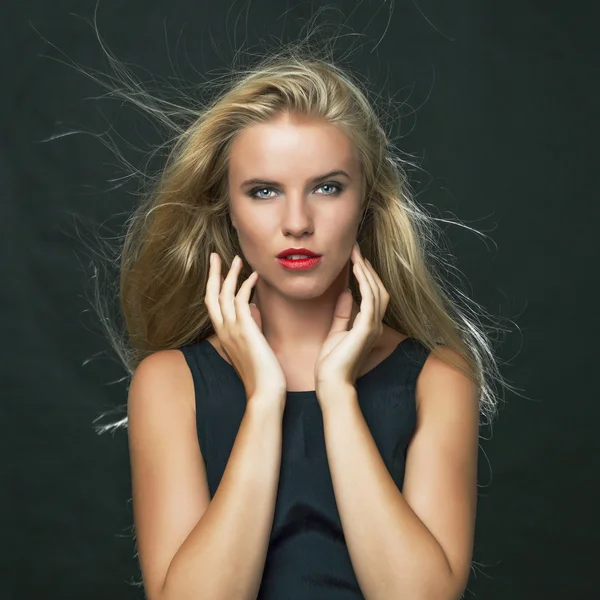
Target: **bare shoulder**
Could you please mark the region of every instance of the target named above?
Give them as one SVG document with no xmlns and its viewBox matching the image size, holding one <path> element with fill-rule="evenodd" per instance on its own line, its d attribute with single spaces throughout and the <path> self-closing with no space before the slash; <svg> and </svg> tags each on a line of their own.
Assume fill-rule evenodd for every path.
<svg viewBox="0 0 600 600">
<path fill-rule="evenodd" d="M 438 345 L 427 357 L 417 379 L 416 396 L 415 400 L 417 411 L 424 396 L 429 396 L 432 390 L 449 386 L 459 387 L 466 391 L 474 386 L 470 380 L 460 369 L 470 372 L 470 367 L 466 360 L 457 352 L 444 345 Z M 409 337 L 405 334 L 390 327 L 384 325 L 384 334 L 380 342 L 382 348 L 385 353 L 391 352 L 394 347 Z M 456 364 L 461 367 L 457 369 Z"/>
<path fill-rule="evenodd" d="M 464 591 L 469 577 L 473 549 L 477 496 L 477 469 L 479 425 L 477 386 L 461 371 L 447 361 L 460 362 L 462 368 L 466 363 L 460 354 L 440 344 L 427 358 L 417 380 L 416 394 L 419 407 L 416 426 L 407 450 L 403 497 L 441 546 L 453 574 L 452 581 L 447 597 L 459 598 Z"/>
<path fill-rule="evenodd" d="M 435 350 L 429 354 L 417 379 L 417 408 L 424 398 L 448 395 L 455 393 L 460 396 L 475 399 L 477 395 L 477 386 L 467 374 L 471 372 L 471 367 L 466 359 L 454 350 L 444 345 L 438 345 Z"/>
<path fill-rule="evenodd" d="M 195 413 L 195 395 L 192 375 L 182 350 L 175 349 L 158 351 L 148 356 L 141 361 L 136 369 L 132 380 L 131 387 L 141 385 L 154 388 L 157 392 L 170 390 L 169 398 L 181 398 Z"/>
<path fill-rule="evenodd" d="M 142 360 L 135 371 L 130 385 L 128 401 L 128 428 L 134 523 L 140 564 L 147 598 L 160 598 L 169 567 L 175 555 L 205 512 L 211 500 L 205 467 L 198 439 L 196 414 L 193 409 L 194 397 L 193 379 L 184 356 L 180 350 L 164 350 L 152 354 Z"/>
<path fill-rule="evenodd" d="M 431 352 L 426 361 L 423 370 L 423 379 L 435 377 L 435 373 L 443 374 L 450 376 L 468 378 L 462 371 L 471 372 L 471 368 L 467 360 L 461 354 L 447 346 L 442 344 L 438 344 L 433 352 Z"/>
</svg>

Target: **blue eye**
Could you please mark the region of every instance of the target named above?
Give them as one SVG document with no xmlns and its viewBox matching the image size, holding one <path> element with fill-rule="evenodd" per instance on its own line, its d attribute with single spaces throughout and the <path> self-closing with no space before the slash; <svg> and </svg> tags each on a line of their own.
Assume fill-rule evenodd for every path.
<svg viewBox="0 0 600 600">
<path fill-rule="evenodd" d="M 261 188 L 256 188 L 250 191 L 249 194 L 250 197 L 261 199 L 266 199 L 263 197 L 255 195 L 258 193 L 256 192 L 272 189 L 263 187 Z"/>
<path fill-rule="evenodd" d="M 269 199 L 268 197 L 262 196 L 257 196 L 257 192 L 261 192 L 267 190 L 272 190 L 273 188 L 263 186 L 261 187 L 253 188 L 248 194 L 250 197 L 258 199 Z M 337 191 L 329 193 L 321 194 L 328 196 L 337 195 L 342 192 L 343 187 L 341 184 L 333 183 L 326 183 L 319 186 L 321 188 L 326 187 L 330 187 L 336 188 Z"/>
<path fill-rule="evenodd" d="M 340 193 L 342 189 L 341 185 L 340 185 L 333 183 L 326 183 L 328 184 L 324 184 L 321 186 L 319 187 L 331 187 L 335 188 L 338 190 L 336 192 L 332 192 L 329 194 L 324 194 L 327 195 L 336 195 Z"/>
</svg>

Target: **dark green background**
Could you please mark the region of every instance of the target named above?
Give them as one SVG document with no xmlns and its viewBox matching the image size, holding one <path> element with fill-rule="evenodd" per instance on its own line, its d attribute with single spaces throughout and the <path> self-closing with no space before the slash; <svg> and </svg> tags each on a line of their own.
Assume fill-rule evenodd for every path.
<svg viewBox="0 0 600 600">
<path fill-rule="evenodd" d="M 330 2 L 348 16 L 349 31 L 364 32 L 352 63 L 378 89 L 402 102 L 399 147 L 415 155 L 423 167 L 411 175 L 420 200 L 438 217 L 457 218 L 488 234 L 488 240 L 455 226 L 446 227 L 459 266 L 472 286 L 472 297 L 495 315 L 512 318 L 516 324 L 498 343 L 504 374 L 523 394 L 508 394 L 498 422 L 481 442 L 478 516 L 473 571 L 465 598 L 510 600 L 591 598 L 597 596 L 598 522 L 598 449 L 593 431 L 598 423 L 597 361 L 598 219 L 598 87 L 599 58 L 597 2 L 416 0 L 396 2 L 389 19 L 390 1 Z M 88 100 L 105 90 L 55 58 L 65 60 L 51 42 L 84 67 L 108 70 L 91 25 L 94 1 L 28 1 L 2 3 L 0 18 L 2 70 L 0 161 L 3 325 L 2 396 L 3 487 L 0 593 L 1 598 L 111 599 L 142 598 L 142 590 L 129 584 L 139 578 L 131 535 L 132 515 L 126 430 L 97 436 L 95 417 L 126 402 L 124 375 L 89 307 L 91 257 L 78 238 L 72 213 L 96 223 L 109 222 L 114 234 L 135 201 L 133 182 L 117 187 L 108 181 L 123 174 L 111 152 L 95 136 L 84 133 L 43 140 L 73 130 L 98 134 L 114 124 L 113 139 L 131 162 L 142 169 L 144 156 L 126 143 L 143 148 L 160 140 L 149 121 L 116 100 Z M 258 53 L 271 36 L 292 39 L 320 2 L 253 1 L 249 15 L 243 2 L 128 1 L 104 0 L 98 8 L 98 27 L 105 42 L 120 59 L 138 66 L 140 77 L 174 78 L 168 52 L 180 75 L 197 84 L 208 70 L 228 68 L 233 49 L 244 43 Z M 326 19 L 338 24 L 342 18 L 331 10 Z"/>
</svg>

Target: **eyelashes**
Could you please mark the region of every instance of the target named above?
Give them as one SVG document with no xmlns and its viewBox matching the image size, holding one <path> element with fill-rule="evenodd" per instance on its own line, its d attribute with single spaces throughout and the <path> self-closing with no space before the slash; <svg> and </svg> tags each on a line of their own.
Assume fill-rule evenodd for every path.
<svg viewBox="0 0 600 600">
<path fill-rule="evenodd" d="M 344 188 L 340 183 L 325 183 L 320 185 L 317 189 L 324 187 L 330 187 L 336 188 L 336 191 L 329 193 L 323 194 L 319 194 L 326 196 L 336 196 L 340 194 Z M 266 186 L 260 186 L 255 188 L 254 188 L 248 192 L 248 196 L 255 199 L 264 200 L 270 199 L 270 197 L 258 196 L 256 192 L 268 190 L 273 190 L 273 188 Z"/>
</svg>

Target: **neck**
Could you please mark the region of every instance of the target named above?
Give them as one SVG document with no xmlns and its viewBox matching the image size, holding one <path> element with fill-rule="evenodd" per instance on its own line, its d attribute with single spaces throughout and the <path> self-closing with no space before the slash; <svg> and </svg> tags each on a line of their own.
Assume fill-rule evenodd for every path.
<svg viewBox="0 0 600 600">
<path fill-rule="evenodd" d="M 322 294 L 315 296 L 314 293 L 306 292 L 302 294 L 285 295 L 262 279 L 257 282 L 252 300 L 259 310 L 261 315 L 262 331 L 270 346 L 277 355 L 293 356 L 295 353 L 301 356 L 314 355 L 318 353 L 329 333 L 332 323 L 334 312 L 339 296 L 349 285 L 350 261 L 330 286 Z M 350 327 L 359 309 L 358 307 L 353 307 L 350 323 Z"/>
</svg>

